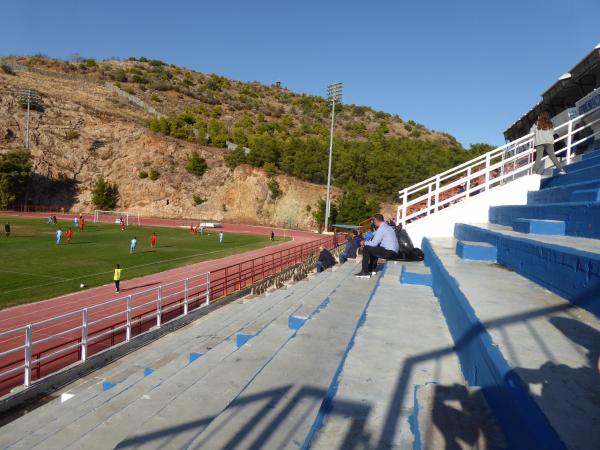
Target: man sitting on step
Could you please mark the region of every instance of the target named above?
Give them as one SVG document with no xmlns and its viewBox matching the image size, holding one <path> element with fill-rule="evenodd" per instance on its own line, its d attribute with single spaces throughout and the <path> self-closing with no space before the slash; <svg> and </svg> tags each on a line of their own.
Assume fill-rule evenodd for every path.
<svg viewBox="0 0 600 450">
<path fill-rule="evenodd" d="M 387 224 L 384 219 L 383 215 L 379 214 L 375 214 L 372 219 L 376 229 L 376 231 L 372 239 L 361 243 L 363 250 L 362 270 L 354 276 L 361 278 L 369 278 L 376 270 L 378 258 L 387 259 L 393 259 L 398 258 L 399 245 L 394 228 Z"/>
</svg>

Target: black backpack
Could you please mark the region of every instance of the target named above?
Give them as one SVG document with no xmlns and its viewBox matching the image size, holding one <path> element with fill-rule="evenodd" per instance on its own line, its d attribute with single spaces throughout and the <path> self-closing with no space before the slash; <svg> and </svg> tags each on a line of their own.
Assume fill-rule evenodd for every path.
<svg viewBox="0 0 600 450">
<path fill-rule="evenodd" d="M 414 247 L 414 246 L 410 237 L 405 229 L 403 229 L 402 225 L 396 225 L 394 229 L 399 246 L 399 260 L 412 261 L 424 261 L 424 255 L 421 249 Z"/>
</svg>

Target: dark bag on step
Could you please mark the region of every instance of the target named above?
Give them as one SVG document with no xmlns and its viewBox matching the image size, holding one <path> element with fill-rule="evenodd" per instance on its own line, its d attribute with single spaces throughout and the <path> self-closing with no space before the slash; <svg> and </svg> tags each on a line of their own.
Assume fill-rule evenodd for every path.
<svg viewBox="0 0 600 450">
<path fill-rule="evenodd" d="M 424 255 L 421 249 L 414 247 L 414 246 L 410 237 L 406 231 L 401 225 L 396 225 L 394 229 L 399 246 L 399 255 L 398 260 L 405 261 L 424 261 Z"/>
</svg>

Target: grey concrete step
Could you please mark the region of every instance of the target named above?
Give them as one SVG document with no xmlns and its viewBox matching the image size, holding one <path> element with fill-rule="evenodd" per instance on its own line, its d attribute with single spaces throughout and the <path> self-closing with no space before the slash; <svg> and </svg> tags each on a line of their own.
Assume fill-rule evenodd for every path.
<svg viewBox="0 0 600 450">
<path fill-rule="evenodd" d="M 481 386 L 492 391 L 495 404 L 491 404 L 502 423 L 511 424 L 513 436 L 521 436 L 521 449 L 525 438 L 546 448 L 594 449 L 600 441 L 600 386 L 597 367 L 600 350 L 600 321 L 592 314 L 570 303 L 565 299 L 542 288 L 533 282 L 497 264 L 462 260 L 454 252 L 456 241 L 452 239 L 430 239 L 433 252 L 429 257 L 434 269 L 434 283 L 446 283 L 449 288 L 440 286 L 441 292 L 452 296 L 440 300 L 454 317 L 453 327 L 460 338 L 460 348 L 473 364 L 468 368 L 470 380 L 480 378 L 487 384 Z"/>
<path fill-rule="evenodd" d="M 203 376 L 237 350 L 235 341 L 232 337 L 221 342 L 195 362 L 188 364 L 184 361 L 168 364 L 154 372 L 151 376 L 135 381 L 129 385 L 117 386 L 121 390 L 113 392 L 108 391 L 77 407 L 69 409 L 68 413 L 61 416 L 46 426 L 39 428 L 19 442 L 19 446 L 30 448 L 36 443 L 43 447 L 51 444 L 59 448 L 75 441 L 100 424 L 104 418 L 109 418 L 139 400 L 147 400 L 155 391 L 174 386 L 178 389 L 184 389 L 185 385 L 178 384 L 177 380 L 186 375 L 194 380 Z M 309 289 L 303 294 L 298 288 L 298 294 L 288 297 L 283 301 L 276 302 L 275 306 L 266 314 L 261 314 L 258 318 L 262 325 L 266 326 L 280 316 L 286 317 L 293 312 L 304 295 L 313 291 Z M 318 277 L 322 280 L 322 284 L 318 284 L 318 280 L 314 283 L 320 288 L 325 289 L 330 285 L 336 283 L 336 278 L 343 276 L 343 270 L 338 273 L 326 273 Z M 248 332 L 256 332 L 256 323 L 250 323 Z M 127 364 L 126 357 L 122 363 Z"/>
<path fill-rule="evenodd" d="M 352 448 L 360 443 L 361 448 L 413 448 L 414 438 L 410 420 L 415 413 L 414 394 L 416 388 L 428 383 L 453 384 L 464 384 L 464 380 L 454 348 L 454 344 L 436 298 L 430 286 L 400 283 L 400 274 L 403 265 L 405 273 L 426 275 L 430 270 L 422 263 L 411 262 L 401 263 L 388 262 L 379 286 L 368 308 L 365 322 L 359 328 L 338 380 L 338 386 L 332 401 L 330 410 L 315 423 L 315 429 L 319 430 L 312 439 L 312 448 L 324 449 Z M 404 275 L 403 279 L 412 279 Z"/>
<path fill-rule="evenodd" d="M 192 449 L 255 448 L 284 449 L 301 447 L 326 397 L 334 378 L 352 342 L 352 337 L 363 316 L 379 277 L 369 279 L 357 279 L 351 276 L 330 296 L 330 303 L 319 312 L 316 320 L 309 320 L 238 395 L 207 427 L 184 447 Z M 166 428 L 173 431 L 177 428 Z"/>
<path fill-rule="evenodd" d="M 228 338 L 235 338 L 235 333 L 253 324 L 258 327 L 262 322 L 258 318 L 270 311 L 282 301 L 309 289 L 308 283 L 302 281 L 285 290 L 278 290 L 266 296 L 253 299 L 243 304 L 232 303 L 212 312 L 187 326 L 158 340 L 118 361 L 83 378 L 59 391 L 55 400 L 27 414 L 27 419 L 14 424 L 8 424 L 2 429 L 7 431 L 0 436 L 0 446 L 9 445 L 39 428 L 39 423 L 48 423 L 56 420 L 67 411 L 74 410 L 82 403 L 90 407 L 106 398 L 113 396 L 115 392 L 104 392 L 103 383 L 119 384 L 113 388 L 122 391 L 143 380 L 145 368 L 151 368 L 155 371 L 169 364 L 176 368 L 182 368 L 189 363 L 191 352 L 204 353 Z M 322 283 L 331 276 L 331 272 L 325 272 L 315 283 Z M 66 403 L 65 396 L 69 399 Z"/>
<path fill-rule="evenodd" d="M 294 337 L 295 331 L 289 328 L 287 318 L 282 316 L 272 323 L 261 333 L 247 344 L 238 352 L 227 358 L 202 378 L 178 379 L 178 384 L 188 386 L 183 391 L 175 387 L 155 393 L 151 401 L 140 401 L 107 420 L 79 441 L 79 445 L 88 448 L 101 448 L 93 444 L 101 436 L 111 434 L 110 446 L 116 445 L 120 448 L 142 447 L 147 448 L 183 448 L 232 402 L 240 393 L 276 356 Z M 307 318 L 307 323 L 321 320 L 320 307 L 335 288 L 328 291 L 322 286 L 314 290 L 303 299 L 302 307 L 312 312 Z M 340 283 L 352 275 L 348 264 L 342 272 L 345 276 Z M 134 431 L 129 427 L 118 426 L 122 423 L 134 424 Z M 148 408 L 148 404 L 155 401 L 152 407 Z"/>
</svg>

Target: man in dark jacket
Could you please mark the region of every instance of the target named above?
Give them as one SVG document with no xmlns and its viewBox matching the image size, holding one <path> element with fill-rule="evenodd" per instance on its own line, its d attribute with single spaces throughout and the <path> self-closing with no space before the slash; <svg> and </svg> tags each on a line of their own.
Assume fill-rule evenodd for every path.
<svg viewBox="0 0 600 450">
<path fill-rule="evenodd" d="M 358 230 L 352 230 L 352 236 L 348 240 L 344 252 L 340 254 L 340 262 L 341 264 L 345 263 L 347 259 L 353 259 L 357 257 L 357 253 L 362 237 Z"/>
<path fill-rule="evenodd" d="M 329 268 L 334 266 L 336 263 L 335 259 L 331 253 L 325 248 L 321 246 L 320 248 L 320 252 L 318 260 L 316 266 L 317 274 Z"/>
</svg>

